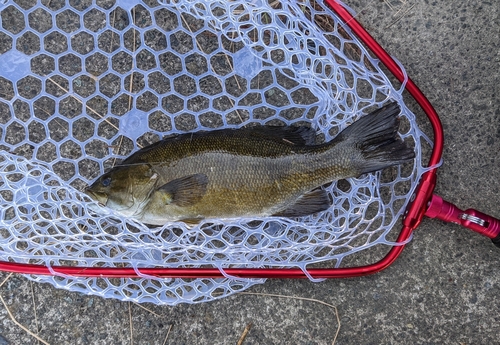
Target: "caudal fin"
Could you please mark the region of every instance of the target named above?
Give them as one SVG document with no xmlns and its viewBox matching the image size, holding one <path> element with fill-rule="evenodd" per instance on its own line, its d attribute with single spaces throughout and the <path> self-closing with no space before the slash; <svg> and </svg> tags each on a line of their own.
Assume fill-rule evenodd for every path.
<svg viewBox="0 0 500 345">
<path fill-rule="evenodd" d="M 414 150 L 408 147 L 400 138 L 397 133 L 399 126 L 399 121 L 398 116 L 400 112 L 400 107 L 396 102 L 392 102 L 379 109 L 361 118 L 348 127 L 337 136 L 335 140 L 343 141 L 347 145 L 356 147 L 361 153 L 360 157 L 354 162 L 356 170 L 361 174 L 380 170 L 394 165 L 398 165 L 404 162 L 415 158 L 415 154 Z"/>
</svg>

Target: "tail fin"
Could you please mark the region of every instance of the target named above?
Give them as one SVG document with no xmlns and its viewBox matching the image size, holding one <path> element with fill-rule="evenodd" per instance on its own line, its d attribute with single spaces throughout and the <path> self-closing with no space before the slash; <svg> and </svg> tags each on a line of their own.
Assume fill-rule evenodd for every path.
<svg viewBox="0 0 500 345">
<path fill-rule="evenodd" d="M 359 174 L 371 172 L 383 169 L 391 166 L 400 164 L 408 160 L 415 158 L 415 154 L 414 150 L 408 147 L 399 137 L 397 133 L 399 125 L 399 120 L 397 116 L 400 112 L 400 107 L 396 102 L 392 102 L 373 112 L 361 118 L 341 132 L 334 140 L 344 141 L 347 145 L 356 147 L 362 155 L 354 162 Z"/>
</svg>

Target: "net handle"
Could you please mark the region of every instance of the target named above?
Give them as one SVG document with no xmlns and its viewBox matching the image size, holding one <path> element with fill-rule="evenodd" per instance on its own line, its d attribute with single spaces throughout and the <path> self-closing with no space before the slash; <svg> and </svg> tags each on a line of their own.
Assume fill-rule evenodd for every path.
<svg viewBox="0 0 500 345">
<path fill-rule="evenodd" d="M 431 218 L 436 218 L 444 221 L 462 225 L 467 228 L 484 236 L 489 237 L 496 246 L 500 248 L 500 220 L 471 208 L 464 211 L 453 204 L 436 195 L 432 195 L 432 197 L 426 212 L 425 215 Z"/>
<path fill-rule="evenodd" d="M 434 137 L 434 145 L 428 166 L 433 167 L 423 175 L 410 204 L 407 210 L 402 229 L 396 242 L 405 243 L 409 238 L 411 233 L 421 221 L 435 186 L 437 166 L 441 159 L 443 147 L 443 129 L 438 115 L 427 98 L 408 76 L 405 88 L 417 102 L 426 114 L 432 124 Z M 7 262 L 0 262 L 0 270 L 24 274 L 47 275 L 60 274 L 78 277 L 102 277 L 113 278 L 138 277 L 137 268 L 113 268 L 52 266 L 51 268 L 42 265 L 26 264 Z M 327 4 L 387 68 L 400 82 L 404 82 L 404 76 L 398 64 L 392 58 L 345 8 L 338 0 L 323 0 Z M 379 272 L 392 264 L 403 250 L 405 244 L 401 244 L 392 247 L 384 258 L 373 264 L 349 268 L 336 268 L 308 269 L 308 274 L 316 279 L 323 278 L 342 278 L 362 276 Z M 144 268 L 139 270 L 141 275 L 175 278 L 221 278 L 225 276 L 216 268 Z M 242 278 L 307 278 L 302 269 L 264 268 L 228 268 L 223 271 L 229 275 Z"/>
</svg>

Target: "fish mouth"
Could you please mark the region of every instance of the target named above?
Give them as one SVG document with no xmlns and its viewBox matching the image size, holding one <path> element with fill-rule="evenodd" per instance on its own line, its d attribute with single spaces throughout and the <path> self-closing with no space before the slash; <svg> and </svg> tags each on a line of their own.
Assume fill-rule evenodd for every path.
<svg viewBox="0 0 500 345">
<path fill-rule="evenodd" d="M 108 199 L 107 195 L 105 193 L 99 192 L 94 191 L 89 188 L 87 188 L 84 190 L 85 194 L 86 194 L 94 200 L 98 202 L 100 206 L 106 206 Z"/>
</svg>

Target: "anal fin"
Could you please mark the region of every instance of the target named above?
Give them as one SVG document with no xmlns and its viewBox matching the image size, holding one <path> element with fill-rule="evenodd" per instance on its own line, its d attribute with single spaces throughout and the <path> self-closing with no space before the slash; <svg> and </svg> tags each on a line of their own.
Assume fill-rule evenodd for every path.
<svg viewBox="0 0 500 345">
<path fill-rule="evenodd" d="M 291 217 L 297 217 L 304 216 L 323 211 L 327 209 L 331 206 L 330 200 L 326 191 L 322 189 L 316 189 L 306 193 L 301 196 L 296 200 L 294 204 L 290 205 L 285 209 L 281 211 L 274 214 L 274 216 Z"/>
<path fill-rule="evenodd" d="M 204 218 L 200 217 L 198 218 L 186 218 L 180 219 L 180 221 L 185 223 L 187 226 L 191 228 L 198 225 L 200 222 L 204 220 Z"/>
</svg>

